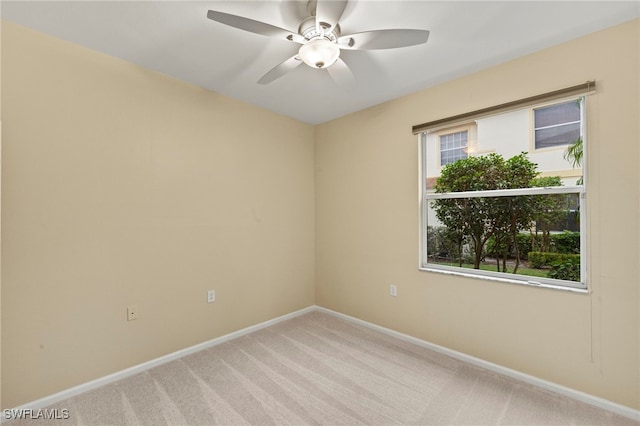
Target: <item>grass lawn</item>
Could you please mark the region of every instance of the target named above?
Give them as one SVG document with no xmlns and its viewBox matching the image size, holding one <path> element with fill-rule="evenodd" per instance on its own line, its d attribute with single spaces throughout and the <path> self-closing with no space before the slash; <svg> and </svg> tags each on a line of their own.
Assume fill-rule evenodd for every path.
<svg viewBox="0 0 640 426">
<path fill-rule="evenodd" d="M 541 269 L 537 269 L 525 267 L 521 264 L 518 269 L 517 275 L 522 275 L 538 277 L 548 277 L 549 270 Z M 487 271 L 497 272 L 497 268 L 495 263 L 489 263 L 485 262 L 480 264 L 480 269 Z M 431 259 L 430 262 L 435 263 L 442 265 L 450 266 L 459 267 L 458 262 L 453 262 L 441 261 L 433 262 Z M 464 268 L 473 269 L 473 264 L 467 263 L 463 263 L 462 267 Z M 508 264 L 507 267 L 509 273 L 513 272 L 513 266 Z"/>
</svg>

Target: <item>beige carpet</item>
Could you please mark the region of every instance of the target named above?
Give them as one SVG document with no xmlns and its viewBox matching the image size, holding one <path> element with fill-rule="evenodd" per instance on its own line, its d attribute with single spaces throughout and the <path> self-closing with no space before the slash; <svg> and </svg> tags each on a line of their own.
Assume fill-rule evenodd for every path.
<svg viewBox="0 0 640 426">
<path fill-rule="evenodd" d="M 240 338 L 160 366 L 145 372 L 56 404 L 55 408 L 69 410 L 70 418 L 66 420 L 11 421 L 10 425 L 212 425 L 397 425 L 639 425 L 634 421 L 478 368 L 383 334 L 319 312 L 312 312 Z"/>
</svg>

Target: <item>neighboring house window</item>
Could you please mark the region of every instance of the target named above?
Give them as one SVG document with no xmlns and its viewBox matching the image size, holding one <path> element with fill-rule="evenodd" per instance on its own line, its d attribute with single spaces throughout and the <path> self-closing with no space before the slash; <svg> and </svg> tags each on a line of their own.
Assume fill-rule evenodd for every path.
<svg viewBox="0 0 640 426">
<path fill-rule="evenodd" d="M 533 107 L 537 124 L 545 124 L 535 131 L 544 146 L 566 145 L 564 149 L 529 152 L 531 129 L 531 106 L 524 106 L 489 115 L 473 117 L 473 136 L 458 128 L 447 133 L 437 127 L 421 132 L 421 190 L 422 194 L 421 261 L 420 269 L 530 285 L 577 290 L 586 290 L 586 184 L 578 177 L 583 176 L 584 154 L 577 163 L 567 155 L 567 148 L 577 141 L 586 146 L 584 97 L 550 105 L 546 104 Z"/>
<path fill-rule="evenodd" d="M 564 102 L 533 109 L 534 133 L 535 149 L 540 149 L 572 144 L 581 136 L 581 101 L 572 101 Z"/>
<path fill-rule="evenodd" d="M 468 130 L 445 134 L 439 136 L 440 152 L 440 165 L 443 166 L 454 162 L 460 159 L 467 158 L 468 138 Z"/>
</svg>

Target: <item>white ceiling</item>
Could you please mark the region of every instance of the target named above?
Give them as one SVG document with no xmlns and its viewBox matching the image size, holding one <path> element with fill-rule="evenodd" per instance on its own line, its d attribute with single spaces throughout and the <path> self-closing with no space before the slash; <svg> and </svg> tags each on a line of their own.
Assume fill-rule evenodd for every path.
<svg viewBox="0 0 640 426">
<path fill-rule="evenodd" d="M 423 45 L 390 50 L 368 51 L 342 51 L 341 56 L 356 75 L 356 82 L 350 87 L 339 86 L 329 76 L 326 70 L 316 70 L 303 65 L 271 84 L 258 86 L 257 80 L 274 66 L 295 54 L 298 45 L 238 30 L 207 19 L 208 9 L 239 15 L 297 32 L 298 25 L 306 16 L 306 1 L 213 1 L 2 1 L 2 18 L 125 60 L 176 78 L 311 124 L 318 124 L 527 54 L 640 16 L 640 2 L 584 1 L 494 1 L 400 1 L 350 0 L 340 22 L 343 34 L 375 29 L 406 28 L 431 30 L 429 41 Z"/>
</svg>

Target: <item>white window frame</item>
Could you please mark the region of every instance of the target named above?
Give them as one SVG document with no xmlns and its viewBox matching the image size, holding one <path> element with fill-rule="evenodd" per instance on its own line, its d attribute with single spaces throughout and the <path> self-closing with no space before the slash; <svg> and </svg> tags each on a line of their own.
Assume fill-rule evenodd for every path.
<svg viewBox="0 0 640 426">
<path fill-rule="evenodd" d="M 427 132 L 418 133 L 420 162 L 419 166 L 420 192 L 419 204 L 421 213 L 419 263 L 419 270 L 487 280 L 531 286 L 565 290 L 583 293 L 588 291 L 587 233 L 588 225 L 586 198 L 587 192 L 587 184 L 586 161 L 587 156 L 586 107 L 586 97 L 583 97 L 581 109 L 581 131 L 583 142 L 583 158 L 582 165 L 583 185 L 568 186 L 479 191 L 440 193 L 429 191 L 426 184 L 427 170 Z M 430 201 L 440 199 L 513 196 L 524 195 L 552 195 L 555 194 L 578 194 L 580 209 L 580 282 L 522 275 L 517 275 L 510 273 L 488 271 L 436 264 L 429 261 L 427 250 L 428 208 Z"/>
</svg>

